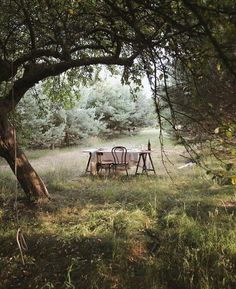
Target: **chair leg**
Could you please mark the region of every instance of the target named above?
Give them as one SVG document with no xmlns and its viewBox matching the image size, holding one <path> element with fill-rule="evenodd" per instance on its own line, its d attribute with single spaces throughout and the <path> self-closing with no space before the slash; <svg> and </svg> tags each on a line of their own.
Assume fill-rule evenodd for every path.
<svg viewBox="0 0 236 289">
<path fill-rule="evenodd" d="M 125 168 L 127 177 L 128 175 L 128 170 L 126 165 Z"/>
<path fill-rule="evenodd" d="M 97 176 L 99 173 L 100 167 L 97 163 L 96 170 Z"/>
</svg>

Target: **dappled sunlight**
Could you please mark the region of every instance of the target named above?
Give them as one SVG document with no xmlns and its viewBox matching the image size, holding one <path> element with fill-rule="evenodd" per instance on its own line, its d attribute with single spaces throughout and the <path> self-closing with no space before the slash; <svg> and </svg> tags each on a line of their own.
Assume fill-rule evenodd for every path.
<svg viewBox="0 0 236 289">
<path fill-rule="evenodd" d="M 37 216 L 42 230 L 48 233 L 55 234 L 65 238 L 97 237 L 113 236 L 127 237 L 132 236 L 132 239 L 143 230 L 151 225 L 151 218 L 141 210 L 133 208 L 129 210 L 122 209 L 121 204 L 108 205 L 110 204 L 98 205 L 87 204 L 83 206 L 64 207 L 54 212 L 39 212 Z"/>
</svg>

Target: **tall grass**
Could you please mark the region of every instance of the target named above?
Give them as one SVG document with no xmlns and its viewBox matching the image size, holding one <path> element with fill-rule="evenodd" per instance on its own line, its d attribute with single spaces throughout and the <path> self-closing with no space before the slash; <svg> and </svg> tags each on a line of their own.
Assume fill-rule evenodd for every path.
<svg viewBox="0 0 236 289">
<path fill-rule="evenodd" d="M 44 172 L 43 176 L 53 197 L 52 201 L 42 200 L 35 204 L 28 203 L 21 198 L 18 202 L 18 213 L 20 224 L 28 245 L 28 251 L 24 252 L 26 265 L 22 265 L 19 250 L 16 243 L 16 214 L 13 197 L 15 185 L 14 178 L 9 174 L 1 172 L 0 207 L 0 288 L 79 288 L 158 289 L 236 289 L 236 259 L 235 186 L 220 186 L 211 182 L 200 169 L 175 170 L 172 175 L 174 182 L 160 170 L 160 159 L 156 157 L 157 176 L 143 176 L 93 177 L 81 175 L 81 171 L 71 162 L 71 167 L 66 163 Z M 79 164 L 85 168 L 86 157 Z"/>
</svg>

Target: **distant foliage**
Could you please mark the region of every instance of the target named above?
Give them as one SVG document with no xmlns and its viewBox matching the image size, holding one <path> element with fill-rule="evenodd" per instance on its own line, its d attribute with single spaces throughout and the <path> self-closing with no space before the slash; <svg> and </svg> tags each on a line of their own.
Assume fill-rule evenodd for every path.
<svg viewBox="0 0 236 289">
<path fill-rule="evenodd" d="M 89 88 L 82 88 L 78 93 L 81 95 L 80 100 L 73 96 L 73 105 L 64 104 L 52 97 L 46 97 L 50 91 L 47 83 L 46 88 L 40 85 L 36 91 L 30 91 L 19 104 L 15 118 L 17 119 L 18 135 L 20 142 L 24 145 L 32 148 L 39 147 L 57 147 L 74 145 L 91 136 L 99 136 L 104 137 L 124 133 L 134 134 L 142 127 L 153 125 L 154 121 L 154 113 L 151 107 L 151 100 L 147 100 L 143 95 L 132 96 L 129 87 L 118 84 L 113 85 L 107 82 L 101 83 L 99 83 Z"/>
<path fill-rule="evenodd" d="M 106 130 L 101 132 L 106 135 L 114 135 L 122 133 L 134 133 L 140 128 L 154 125 L 155 121 L 154 112 L 152 106 L 151 100 L 147 100 L 141 93 L 135 95 L 131 95 L 130 88 L 119 83 L 114 84 L 106 82 L 99 82 L 91 88 L 85 88 L 83 91 L 83 96 L 80 102 L 82 107 L 87 108 L 94 108 L 96 117 L 103 125 Z"/>
<path fill-rule="evenodd" d="M 64 137 L 66 124 L 66 111 L 57 103 L 55 103 L 45 98 L 41 95 L 35 99 L 29 92 L 21 102 L 17 110 L 18 118 L 18 135 L 20 139 L 20 142 L 27 146 L 34 147 L 45 147 L 60 146 Z"/>
<path fill-rule="evenodd" d="M 68 111 L 67 110 L 66 116 L 67 115 L 66 121 L 65 136 L 65 143 L 67 146 L 70 145 L 78 144 L 82 140 L 87 138 L 90 136 L 96 136 L 104 130 L 104 125 L 100 121 L 100 120 L 96 118 L 95 109 L 93 108 L 81 108 L 79 103 L 77 103 L 76 107 Z"/>
</svg>

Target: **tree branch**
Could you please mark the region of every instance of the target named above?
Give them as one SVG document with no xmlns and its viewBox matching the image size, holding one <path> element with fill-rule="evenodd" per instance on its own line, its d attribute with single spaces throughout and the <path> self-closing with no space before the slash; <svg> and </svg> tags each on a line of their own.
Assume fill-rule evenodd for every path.
<svg viewBox="0 0 236 289">
<path fill-rule="evenodd" d="M 190 2 L 192 1 L 184 0 L 183 1 L 184 5 L 195 15 L 204 29 L 209 39 L 216 51 L 222 61 L 230 72 L 234 77 L 236 80 L 236 73 L 230 64 L 227 57 L 226 56 L 222 50 L 218 42 L 214 36 L 213 35 L 207 24 L 202 16 L 198 11 L 197 7 L 193 6 L 195 5 Z"/>
<path fill-rule="evenodd" d="M 127 58 L 118 58 L 115 56 L 98 57 L 83 59 L 73 60 L 61 62 L 60 63 L 45 65 L 47 64 L 35 64 L 28 67 L 23 76 L 23 77 L 15 81 L 12 88 L 4 98 L 0 99 L 0 111 L 4 114 L 8 113 L 14 109 L 24 95 L 26 91 L 32 87 L 37 83 L 42 80 L 50 76 L 55 76 L 60 74 L 72 68 L 81 67 L 99 64 L 106 65 L 113 65 L 130 66 L 133 64 L 133 60 L 137 57 L 137 53 Z"/>
</svg>

